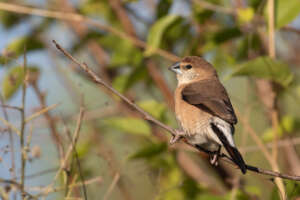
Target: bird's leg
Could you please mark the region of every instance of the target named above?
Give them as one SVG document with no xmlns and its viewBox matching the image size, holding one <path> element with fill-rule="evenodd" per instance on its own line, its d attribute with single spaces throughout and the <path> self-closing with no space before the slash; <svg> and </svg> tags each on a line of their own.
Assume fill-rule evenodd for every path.
<svg viewBox="0 0 300 200">
<path fill-rule="evenodd" d="M 218 166 L 218 159 L 220 154 L 221 146 L 219 146 L 218 150 L 214 152 L 213 151 L 210 155 L 210 163 L 215 166 Z"/>
<path fill-rule="evenodd" d="M 170 142 L 171 145 L 174 144 L 180 140 L 185 134 L 183 131 L 176 130 L 175 132 L 177 133 L 171 137 Z"/>
</svg>

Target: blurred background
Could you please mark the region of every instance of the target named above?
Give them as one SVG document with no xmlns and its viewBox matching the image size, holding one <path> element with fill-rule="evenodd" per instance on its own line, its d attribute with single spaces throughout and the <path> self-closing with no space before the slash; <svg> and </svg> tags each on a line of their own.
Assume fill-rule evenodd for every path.
<svg viewBox="0 0 300 200">
<path fill-rule="evenodd" d="M 173 91 L 176 86 L 175 76 L 166 68 L 183 57 L 189 55 L 202 56 L 214 65 L 229 94 L 239 120 L 235 134 L 236 143 L 248 164 L 266 169 L 294 175 L 300 175 L 299 145 L 300 141 L 300 95 L 299 74 L 300 58 L 297 52 L 300 51 L 300 0 L 61 0 L 0 0 L 0 104 L 0 199 L 118 199 L 133 200 L 143 199 L 170 200 L 201 200 L 296 199 L 300 197 L 300 185 L 297 181 L 284 180 L 249 172 L 245 176 L 234 166 L 221 161 L 219 167 L 211 167 L 207 155 L 192 148 L 182 142 L 169 146 L 170 133 L 144 120 L 141 115 L 108 91 L 92 82 L 88 76 L 59 52 L 51 42 L 55 40 L 78 60 L 86 63 L 104 80 L 160 121 L 174 128 L 178 128 L 173 109 Z"/>
</svg>

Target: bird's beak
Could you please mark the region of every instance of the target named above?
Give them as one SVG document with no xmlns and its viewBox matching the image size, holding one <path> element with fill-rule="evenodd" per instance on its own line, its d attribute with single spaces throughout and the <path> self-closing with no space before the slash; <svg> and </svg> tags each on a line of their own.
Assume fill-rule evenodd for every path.
<svg viewBox="0 0 300 200">
<path fill-rule="evenodd" d="M 169 67 L 168 69 L 178 74 L 181 74 L 182 73 L 180 69 L 180 62 L 176 62 L 176 63 Z"/>
</svg>

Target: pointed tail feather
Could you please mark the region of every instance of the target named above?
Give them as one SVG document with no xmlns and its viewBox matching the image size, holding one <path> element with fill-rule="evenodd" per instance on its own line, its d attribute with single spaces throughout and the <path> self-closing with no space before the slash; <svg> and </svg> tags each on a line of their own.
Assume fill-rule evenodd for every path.
<svg viewBox="0 0 300 200">
<path fill-rule="evenodd" d="M 232 159 L 235 164 L 238 165 L 244 175 L 246 173 L 247 169 L 246 165 L 239 151 L 234 147 L 230 145 L 226 137 L 222 131 L 215 125 L 212 122 L 211 125 L 212 129 L 222 143 L 228 153 Z"/>
<path fill-rule="evenodd" d="M 245 174 L 247 170 L 246 165 L 241 155 L 237 149 L 236 148 L 229 145 L 224 145 L 225 148 L 234 162 L 234 163 L 238 165 L 241 170 L 243 174 Z"/>
</svg>

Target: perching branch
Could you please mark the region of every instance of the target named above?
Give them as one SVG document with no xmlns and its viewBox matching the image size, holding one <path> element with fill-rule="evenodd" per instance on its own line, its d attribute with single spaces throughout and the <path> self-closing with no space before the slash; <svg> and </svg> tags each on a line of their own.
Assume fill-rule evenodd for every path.
<svg viewBox="0 0 300 200">
<path fill-rule="evenodd" d="M 54 40 L 53 39 L 53 43 L 57 46 L 55 47 L 62 52 L 65 56 L 73 62 L 77 64 L 83 70 L 84 70 L 95 83 L 101 85 L 107 89 L 111 92 L 119 97 L 130 106 L 132 107 L 140 113 L 144 119 L 156 125 L 169 132 L 172 136 L 176 135 L 177 130 L 176 130 L 157 120 L 126 97 L 113 88 L 98 76 L 88 67 L 86 63 L 81 63 L 78 61 L 65 50 Z M 285 179 L 295 180 L 296 181 L 300 181 L 300 176 L 289 175 L 287 174 L 282 174 L 282 173 L 264 169 L 249 165 L 245 165 L 249 171 L 255 172 L 261 174 L 268 175 L 273 177 L 277 177 Z M 220 159 L 233 165 L 236 166 L 236 165 L 232 160 L 232 159 L 224 154 L 220 154 Z M 184 140 L 186 144 L 187 144 L 194 147 L 192 144 L 185 140 Z M 196 150 L 200 151 L 199 149 Z"/>
</svg>

